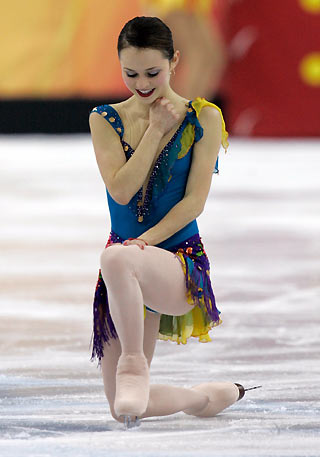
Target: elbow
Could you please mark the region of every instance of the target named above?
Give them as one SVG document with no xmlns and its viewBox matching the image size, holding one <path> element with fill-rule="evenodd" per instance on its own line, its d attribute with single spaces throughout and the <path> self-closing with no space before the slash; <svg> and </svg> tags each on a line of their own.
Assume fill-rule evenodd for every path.
<svg viewBox="0 0 320 457">
<path fill-rule="evenodd" d="M 193 219 L 195 219 L 203 212 L 204 208 L 204 203 L 203 203 L 197 198 L 191 198 L 191 196 L 190 195 L 191 201 L 190 199 L 191 212 L 193 215 Z"/>
<path fill-rule="evenodd" d="M 195 209 L 195 218 L 199 217 L 204 210 L 205 204 L 198 200 L 195 205 L 194 207 Z"/>
<path fill-rule="evenodd" d="M 122 189 L 121 188 L 118 192 L 116 189 L 111 189 L 110 188 L 109 193 L 114 201 L 120 205 L 126 205 L 128 204 L 130 200 Z"/>
<path fill-rule="evenodd" d="M 130 199 L 127 194 L 125 187 L 120 183 L 118 181 L 115 176 L 114 176 L 110 186 L 109 187 L 109 192 L 115 202 L 121 205 L 126 205 L 129 203 Z"/>
<path fill-rule="evenodd" d="M 200 207 L 199 206 L 197 212 L 196 210 L 196 214 L 195 218 L 199 217 L 203 211 L 204 210 L 204 206 Z"/>
<path fill-rule="evenodd" d="M 128 204 L 128 201 L 124 199 L 123 200 L 120 196 L 120 198 L 113 198 L 119 205 L 123 205 L 124 206 Z"/>
</svg>

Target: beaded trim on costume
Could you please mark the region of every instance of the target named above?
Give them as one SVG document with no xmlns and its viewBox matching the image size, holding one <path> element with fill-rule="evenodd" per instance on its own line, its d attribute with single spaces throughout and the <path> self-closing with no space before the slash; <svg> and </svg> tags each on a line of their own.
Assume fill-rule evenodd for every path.
<svg viewBox="0 0 320 457">
<path fill-rule="evenodd" d="M 146 189 L 144 200 L 143 199 L 143 185 L 138 191 L 130 200 L 128 207 L 137 218 L 138 222 L 142 222 L 151 217 L 152 213 L 152 207 L 160 196 L 165 190 L 172 176 L 171 171 L 176 160 L 185 157 L 192 148 L 194 144 L 202 138 L 203 134 L 203 129 L 198 119 L 198 115 L 199 109 L 198 105 L 202 100 L 198 98 L 193 101 L 189 101 L 187 111 L 184 119 L 170 140 L 159 154 L 152 171 Z M 109 105 L 105 104 L 94 108 L 91 112 L 97 112 L 105 118 L 118 134 L 127 160 L 127 162 L 134 152 L 133 148 L 123 140 L 124 128 L 122 121 L 117 111 Z M 218 157 L 215 166 L 214 173 L 219 173 Z"/>
<path fill-rule="evenodd" d="M 189 101 L 188 106 L 189 106 L 184 119 L 172 137 L 160 153 L 156 161 L 147 185 L 144 201 L 142 201 L 143 195 L 143 185 L 128 203 L 128 207 L 137 217 L 138 222 L 141 222 L 151 215 L 152 203 L 154 203 L 164 191 L 171 178 L 171 170 L 177 158 L 182 158 L 189 152 L 194 142 L 199 141 L 203 134 L 203 130 L 197 118 L 196 112 L 192 105 L 192 101 Z M 127 161 L 133 155 L 134 149 L 127 143 L 123 139 L 124 129 L 123 124 L 119 115 L 115 109 L 109 105 L 105 105 L 96 106 L 91 112 L 97 112 L 105 118 L 119 135 Z M 187 151 L 181 152 L 182 147 L 181 140 L 185 127 L 189 124 L 193 125 L 194 136 L 194 140 Z"/>
</svg>

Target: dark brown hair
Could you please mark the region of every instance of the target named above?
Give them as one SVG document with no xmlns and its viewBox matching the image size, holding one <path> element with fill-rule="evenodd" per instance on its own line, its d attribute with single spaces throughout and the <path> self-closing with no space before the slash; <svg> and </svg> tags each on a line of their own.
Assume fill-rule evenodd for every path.
<svg viewBox="0 0 320 457">
<path fill-rule="evenodd" d="M 174 51 L 173 42 L 171 30 L 169 28 L 162 20 L 156 17 L 150 17 L 140 16 L 132 19 L 125 24 L 119 35 L 117 48 L 119 56 L 122 49 L 131 46 L 138 48 L 150 48 L 160 50 L 163 54 L 163 56 L 169 60 L 173 59 Z"/>
</svg>

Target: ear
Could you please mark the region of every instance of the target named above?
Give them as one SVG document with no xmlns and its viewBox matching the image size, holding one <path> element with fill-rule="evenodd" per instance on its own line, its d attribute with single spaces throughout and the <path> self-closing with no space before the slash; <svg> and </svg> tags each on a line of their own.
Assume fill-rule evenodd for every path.
<svg viewBox="0 0 320 457">
<path fill-rule="evenodd" d="M 178 63 L 180 58 L 180 51 L 178 50 L 176 50 L 172 59 L 170 63 L 170 69 L 171 71 L 174 70 Z"/>
</svg>

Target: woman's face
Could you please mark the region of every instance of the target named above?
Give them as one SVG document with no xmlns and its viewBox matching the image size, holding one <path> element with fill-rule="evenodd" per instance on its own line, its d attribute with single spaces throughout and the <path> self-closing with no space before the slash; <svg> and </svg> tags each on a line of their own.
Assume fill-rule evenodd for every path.
<svg viewBox="0 0 320 457">
<path fill-rule="evenodd" d="M 151 103 L 159 97 L 163 96 L 168 89 L 170 77 L 170 61 L 164 57 L 161 51 L 148 48 L 138 48 L 131 46 L 121 50 L 120 55 L 120 61 L 123 79 L 127 87 L 138 99 L 144 103 Z"/>
</svg>

